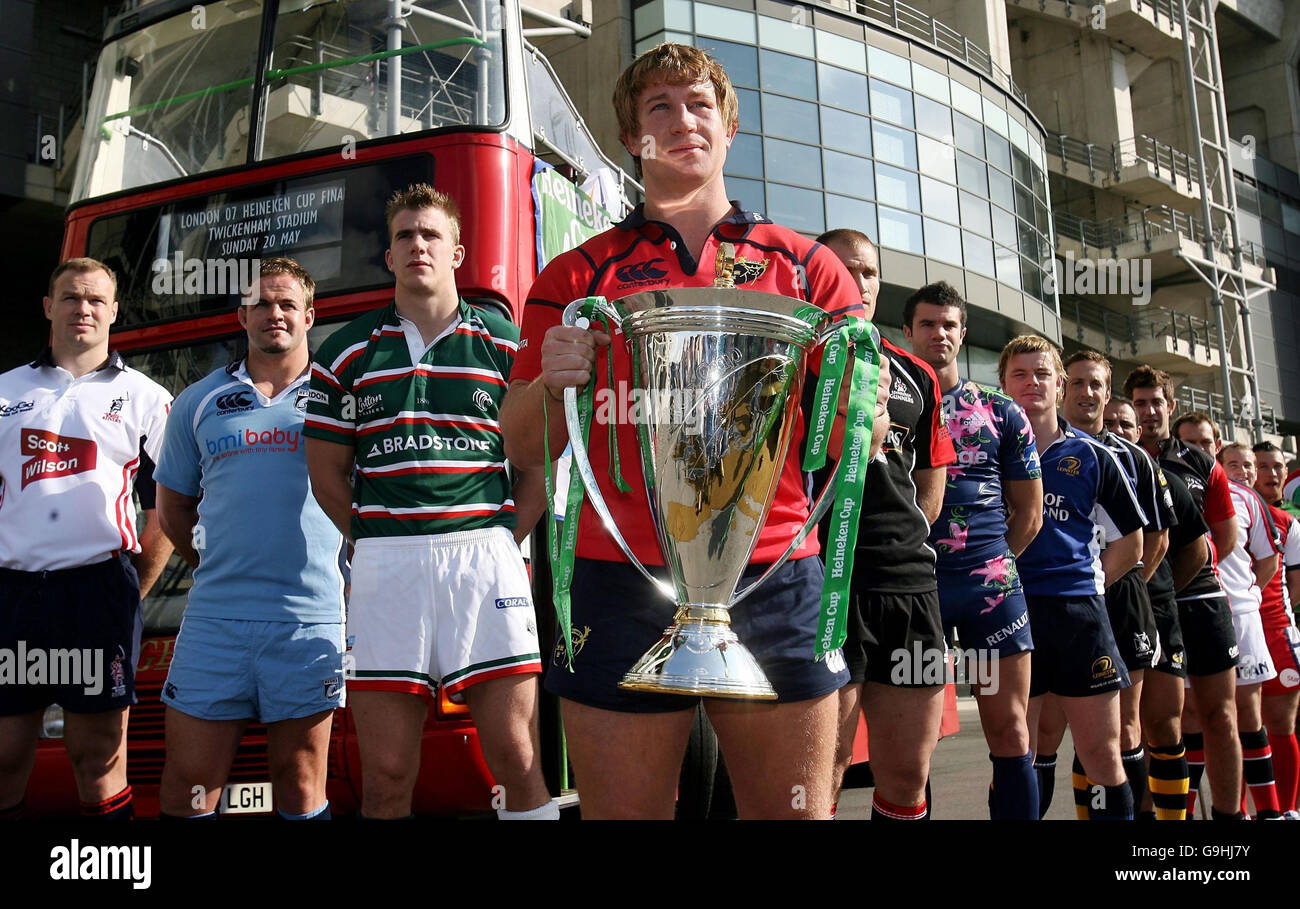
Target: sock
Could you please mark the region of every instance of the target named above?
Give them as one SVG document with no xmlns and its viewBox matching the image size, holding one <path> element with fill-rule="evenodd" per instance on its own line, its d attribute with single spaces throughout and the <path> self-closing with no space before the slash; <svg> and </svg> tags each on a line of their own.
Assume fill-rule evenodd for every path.
<svg viewBox="0 0 1300 909">
<path fill-rule="evenodd" d="M 512 820 L 560 820 L 560 812 L 558 803 L 553 799 L 545 802 L 541 805 L 530 810 L 515 811 L 504 809 L 497 809 L 497 815 L 499 820 L 507 821 Z"/>
<path fill-rule="evenodd" d="M 1244 819 L 1243 813 L 1222 813 L 1211 805 L 1211 820 L 1229 820 L 1240 821 Z"/>
<path fill-rule="evenodd" d="M 1000 757 L 989 755 L 993 766 L 993 780 L 990 799 L 991 810 L 995 805 L 998 810 L 989 812 L 992 819 L 1009 820 L 1032 820 L 1038 818 L 1039 798 L 1037 779 L 1031 753 L 1015 757 Z"/>
<path fill-rule="evenodd" d="M 921 804 L 913 807 L 896 806 L 882 799 L 879 793 L 874 793 L 873 799 L 871 820 L 876 821 L 916 821 L 928 819 L 928 810 L 927 803 L 923 800 Z"/>
<path fill-rule="evenodd" d="M 1272 751 L 1276 785 L 1280 810 L 1284 812 L 1295 809 L 1298 789 L 1300 791 L 1300 745 L 1294 733 L 1286 736 L 1267 736 Z"/>
<path fill-rule="evenodd" d="M 1080 820 L 1087 820 L 1090 816 L 1089 806 L 1091 798 L 1090 787 L 1095 784 L 1087 778 L 1083 767 L 1076 753 L 1073 759 L 1072 768 L 1072 783 L 1076 813 L 1076 818 Z"/>
<path fill-rule="evenodd" d="M 215 810 L 199 814 L 186 816 L 179 816 L 160 811 L 158 818 L 161 821 L 177 821 L 200 820 L 214 820 L 219 816 Z"/>
<path fill-rule="evenodd" d="M 1195 816 L 1196 802 L 1205 762 L 1203 734 L 1199 733 L 1186 733 L 1184 739 L 1189 775 L 1189 783 L 1186 813 L 1186 820 L 1192 820 Z"/>
<path fill-rule="evenodd" d="M 1135 815 L 1135 820 L 1142 822 L 1153 822 L 1157 820 L 1157 815 L 1155 811 L 1138 811 Z"/>
<path fill-rule="evenodd" d="M 286 812 L 282 809 L 277 808 L 277 814 L 278 818 L 286 820 L 332 820 L 328 798 L 320 807 L 311 811 L 301 814 L 291 814 Z"/>
<path fill-rule="evenodd" d="M 382 822 L 389 821 L 414 821 L 415 817 L 414 812 L 405 816 L 396 818 L 376 818 L 365 815 L 359 811 L 356 816 L 357 820 Z"/>
<path fill-rule="evenodd" d="M 1184 746 L 1180 743 L 1174 747 L 1150 746 L 1148 750 L 1149 760 L 1149 787 L 1152 797 L 1155 817 L 1160 820 L 1185 820 L 1188 802 L 1188 762 Z"/>
<path fill-rule="evenodd" d="M 14 805 L 0 810 L 0 821 L 11 820 L 18 820 L 22 818 L 25 804 L 25 798 Z"/>
<path fill-rule="evenodd" d="M 1088 820 L 1132 820 L 1134 804 L 1132 800 L 1132 793 L 1130 785 L 1126 782 L 1116 786 L 1104 786 L 1100 805 L 1093 805 L 1097 799 L 1094 783 L 1093 791 L 1089 791 Z"/>
<path fill-rule="evenodd" d="M 1035 759 L 1033 765 L 1037 778 L 1039 797 L 1039 819 L 1043 818 L 1050 807 L 1054 793 L 1055 775 L 1057 759 L 1057 754 L 1040 754 Z"/>
<path fill-rule="evenodd" d="M 1256 731 L 1239 733 L 1243 754 L 1243 774 L 1255 806 L 1257 819 L 1277 818 L 1280 814 L 1278 798 L 1274 780 L 1272 754 L 1266 731 L 1262 727 Z"/>
<path fill-rule="evenodd" d="M 837 809 L 838 802 L 833 802 L 831 807 L 830 814 L 830 819 L 832 820 L 836 819 Z"/>
<path fill-rule="evenodd" d="M 134 816 L 131 785 L 127 785 L 122 791 L 98 803 L 80 802 L 82 818 L 100 820 L 132 820 Z"/>
<path fill-rule="evenodd" d="M 1147 771 L 1143 749 L 1140 745 L 1135 748 L 1121 753 L 1122 763 L 1132 794 L 1133 806 L 1139 806 L 1146 792 L 1147 780 Z"/>
</svg>

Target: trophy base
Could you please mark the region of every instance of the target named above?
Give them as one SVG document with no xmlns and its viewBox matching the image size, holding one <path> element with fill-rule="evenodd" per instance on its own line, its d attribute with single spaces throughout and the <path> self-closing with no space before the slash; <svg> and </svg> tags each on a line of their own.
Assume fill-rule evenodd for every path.
<svg viewBox="0 0 1300 909">
<path fill-rule="evenodd" d="M 741 643 L 730 627 L 728 610 L 719 607 L 683 606 L 676 611 L 673 625 L 666 629 L 662 637 L 634 666 L 619 683 L 622 689 L 722 698 L 776 700 L 777 694 L 752 655 Z"/>
</svg>

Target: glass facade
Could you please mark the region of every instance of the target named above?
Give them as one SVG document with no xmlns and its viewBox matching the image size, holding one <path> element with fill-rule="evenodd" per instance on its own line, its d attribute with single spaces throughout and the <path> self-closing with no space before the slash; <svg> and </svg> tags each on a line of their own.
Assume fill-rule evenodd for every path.
<svg viewBox="0 0 1300 909">
<path fill-rule="evenodd" d="M 1051 261 L 1049 206 L 1042 136 L 1035 124 L 1027 127 L 998 102 L 939 71 L 876 46 L 813 26 L 811 13 L 799 6 L 786 19 L 686 0 L 651 0 L 633 10 L 634 45 L 637 54 L 663 41 L 689 43 L 706 50 L 723 64 L 740 94 L 740 130 L 725 168 L 730 195 L 778 222 L 812 235 L 833 227 L 858 227 L 886 247 L 948 263 L 1001 282 L 1056 309 L 1052 295 L 1044 290 L 1043 264 Z"/>
</svg>

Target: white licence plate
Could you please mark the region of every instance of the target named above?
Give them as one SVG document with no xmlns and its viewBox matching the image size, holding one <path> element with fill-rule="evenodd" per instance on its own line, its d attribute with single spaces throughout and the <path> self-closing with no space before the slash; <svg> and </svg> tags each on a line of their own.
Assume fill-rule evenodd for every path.
<svg viewBox="0 0 1300 909">
<path fill-rule="evenodd" d="M 272 787 L 270 782 L 259 782 L 255 783 L 238 783 L 228 784 L 224 787 L 217 811 L 221 814 L 268 813 L 272 812 Z"/>
</svg>

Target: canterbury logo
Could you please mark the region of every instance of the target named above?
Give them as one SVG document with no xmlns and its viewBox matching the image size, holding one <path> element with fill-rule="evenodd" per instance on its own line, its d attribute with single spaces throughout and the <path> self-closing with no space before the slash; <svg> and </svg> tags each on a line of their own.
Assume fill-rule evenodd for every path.
<svg viewBox="0 0 1300 909">
<path fill-rule="evenodd" d="M 216 402 L 218 410 L 228 410 L 248 407 L 252 407 L 252 400 L 248 392 L 244 391 L 239 391 L 217 397 Z"/>
<path fill-rule="evenodd" d="M 655 265 L 664 261 L 661 257 L 643 262 L 630 264 L 619 267 L 616 271 L 617 278 L 624 283 L 651 282 L 661 280 L 668 276 L 668 271 Z"/>
</svg>

